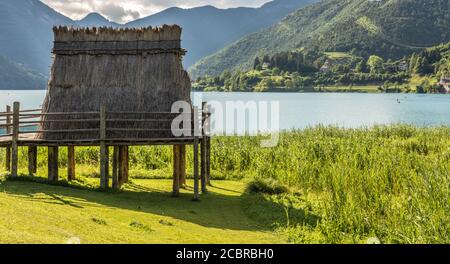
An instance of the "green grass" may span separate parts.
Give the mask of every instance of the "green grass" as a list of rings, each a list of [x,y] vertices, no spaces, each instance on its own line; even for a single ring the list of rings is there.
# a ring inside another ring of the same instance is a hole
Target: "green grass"
[[[284,235],[282,242],[305,243],[365,243],[368,239],[378,240],[382,243],[450,243],[450,127],[422,128],[402,125],[355,129],[345,129],[333,127],[315,127],[281,134],[278,146],[274,148],[260,148],[260,142],[265,137],[214,137],[212,144],[212,174],[216,185],[229,191],[217,189],[203,199],[202,204],[210,204],[208,219],[217,214],[217,218],[224,218],[223,212],[229,207],[234,210],[223,222],[246,221],[259,224],[247,229],[249,237],[242,236],[242,241],[253,241],[249,234]],[[66,194],[58,192],[75,192],[97,197],[94,201],[97,207],[107,211],[111,207],[124,209],[122,217],[129,213],[136,213],[128,207],[117,204],[138,200],[153,204],[152,198],[159,202],[158,206],[170,211],[195,206],[187,202],[191,196],[186,195],[179,200],[168,199],[169,181],[139,180],[171,178],[171,147],[137,147],[131,149],[131,176],[135,184],[146,186],[142,194],[106,194],[84,190],[73,190],[61,187],[7,181],[2,183],[0,204],[15,208],[20,212],[21,207],[38,208],[39,199],[30,199],[42,193],[46,197],[56,192],[65,200]],[[73,184],[82,187],[94,188],[98,186],[98,148],[78,148],[77,155],[79,180]],[[207,237],[202,242],[235,242],[239,233],[235,229],[215,224],[215,228],[221,229],[220,238]],[[26,217],[8,221],[15,212],[11,209],[0,213],[10,230],[7,237],[11,236],[12,230],[21,229]],[[128,228],[133,221],[139,230],[156,228],[154,222],[147,222],[142,219],[131,219],[120,223]],[[40,148],[38,175],[45,175],[45,150]],[[172,219],[184,219],[182,223],[190,227],[198,225],[196,221],[178,215]],[[108,224],[115,219],[90,213],[87,219],[102,219]],[[21,172],[26,173],[26,152],[21,150]],[[65,177],[65,153],[62,147],[61,160],[61,176]],[[192,150],[188,148],[188,174],[192,175]],[[165,238],[146,238],[149,242],[171,242]],[[26,232],[9,241],[28,240]],[[179,240],[195,242],[203,240],[195,240],[182,234]],[[153,219],[155,211],[141,212],[146,217]],[[192,232],[202,237],[204,229],[196,229]],[[53,211],[41,205],[41,210],[51,215]],[[109,202],[102,202],[102,198],[114,200],[115,207]],[[98,233],[99,240],[86,240],[102,242],[107,240]],[[41,220],[51,226],[55,220]],[[81,220],[76,218],[71,224],[75,226]],[[234,180],[232,182],[220,181],[216,179]],[[27,215],[32,220],[34,212]],[[87,222],[80,222],[80,229]],[[0,157],[5,156],[1,149]],[[86,231],[93,226],[87,225]],[[21,191],[23,195],[14,194]],[[29,229],[33,225],[27,223]]]
[[[329,57],[327,58],[334,59],[343,59],[347,58],[349,59],[353,57],[354,56],[347,52],[325,52],[325,54]]]
[[[366,85],[364,86],[326,86],[323,88],[321,88],[322,91],[329,92],[353,92],[372,93],[379,93],[379,86],[375,85]],[[315,88],[316,92],[318,89],[319,88]]]
[[[0,181],[0,204],[1,208],[0,219],[0,243],[67,243],[78,240],[82,243],[280,243],[285,241],[269,229],[250,219],[243,211],[241,194],[244,184],[237,182],[225,181],[215,182],[215,187],[210,188],[210,193],[199,202],[192,202],[191,190],[183,192],[180,198],[170,197],[171,180],[133,180],[133,184],[128,184],[123,191],[116,193],[101,192],[19,181]]]

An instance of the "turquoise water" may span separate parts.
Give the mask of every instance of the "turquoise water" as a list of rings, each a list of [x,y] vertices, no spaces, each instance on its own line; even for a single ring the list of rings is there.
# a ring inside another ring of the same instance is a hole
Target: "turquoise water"
[[[412,94],[368,94],[346,93],[219,93],[193,93],[193,100],[197,104],[203,100],[221,103],[240,101],[246,102],[253,101],[257,103],[266,101],[279,103],[279,129],[303,128],[319,124],[330,125],[335,125],[352,128],[377,124],[407,123],[422,126],[450,125],[450,95]],[[0,91],[0,106],[2,110],[6,104],[10,104],[14,101],[20,101],[22,108],[35,108],[41,106],[46,91]]]

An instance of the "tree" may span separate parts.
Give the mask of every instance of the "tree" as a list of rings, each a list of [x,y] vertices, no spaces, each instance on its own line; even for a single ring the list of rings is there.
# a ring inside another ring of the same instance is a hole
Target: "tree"
[[[358,73],[362,73],[366,72],[367,68],[366,64],[364,60],[362,60],[358,63],[357,64],[355,68],[355,71]]]
[[[253,69],[256,70],[260,67],[261,67],[261,62],[259,58],[260,57],[256,57],[254,63]]]
[[[272,69],[272,75],[275,76],[279,75],[280,73],[280,69],[277,67],[276,67]]]
[[[370,70],[370,73],[381,73],[383,68],[383,62],[384,62],[382,58],[378,56],[374,55],[373,55],[371,56],[370,56],[367,62],[367,64]]]

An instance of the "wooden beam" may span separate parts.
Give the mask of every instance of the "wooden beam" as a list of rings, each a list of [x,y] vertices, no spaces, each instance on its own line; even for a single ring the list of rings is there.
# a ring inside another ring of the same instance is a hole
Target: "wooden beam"
[[[129,180],[129,146],[124,146],[124,162],[123,167],[124,171],[123,176],[124,183],[127,183]]]
[[[6,147],[6,151],[5,155],[6,153],[5,162],[5,170],[9,172],[11,172],[11,147],[7,146],[9,147]]]
[[[207,106],[206,102],[202,102],[202,125],[201,146],[201,185],[202,193],[205,194],[207,193],[207,136],[206,138],[207,130],[207,118],[206,111]]]
[[[180,145],[180,188],[186,188],[186,145]]]
[[[211,171],[210,173],[211,167],[211,137],[209,136],[207,136],[206,159],[206,179],[207,185],[211,186]]]
[[[200,149],[201,165],[201,189],[203,194],[207,193],[207,189],[206,185],[207,181],[206,177],[207,173],[206,154],[207,148],[206,143],[207,145],[206,139],[207,138],[203,135],[201,139],[201,146],[200,144],[201,150]]]
[[[100,145],[100,188],[105,189],[109,188],[109,149],[104,142]]]
[[[75,147],[73,146],[68,146],[68,158],[67,167],[68,181],[72,181],[75,180],[76,174],[75,165],[76,167],[75,151]]]
[[[29,175],[34,175],[37,171],[37,147],[35,146],[29,146],[28,149],[28,169]]]
[[[119,146],[114,146],[113,156],[113,160],[112,177],[112,188],[115,189],[120,189],[119,176]]]
[[[100,187],[103,189],[107,189],[109,186],[109,160],[108,147],[105,142],[106,138],[106,108],[103,104],[100,108]]]
[[[129,159],[128,146],[119,146],[119,158],[118,156],[119,161],[118,174],[118,178],[119,188],[125,183],[128,181],[129,165]]]
[[[194,139],[193,151],[194,157],[194,167],[193,171],[194,175],[194,196],[193,200],[195,201],[199,201],[199,171],[198,150],[198,138]]]
[[[6,147],[6,148],[5,167],[6,171],[11,172],[11,147]],[[11,118],[10,116],[6,116],[6,123],[7,125],[11,124]],[[6,107],[6,113],[11,113],[11,108],[8,104]],[[11,134],[11,128],[9,125],[6,129],[6,134]]]
[[[176,197],[179,196],[180,192],[180,145],[174,145],[173,148],[173,190],[172,195]]]
[[[194,107],[193,111],[194,127],[194,138],[193,147],[194,163],[194,167],[193,171],[194,175],[194,194],[193,201],[199,201],[199,164],[198,155],[199,141],[198,137],[199,127],[198,112],[198,108]]]
[[[48,148],[48,180],[51,181],[58,181],[59,177],[58,170],[59,150],[57,146],[51,146],[49,147]]]
[[[20,107],[20,103],[18,102],[14,102],[13,107],[13,123],[12,121],[13,127],[13,132],[11,148],[12,151],[11,155],[12,163],[11,168],[12,166],[11,173],[12,177],[17,177],[18,175],[18,149],[19,129],[19,121]]]

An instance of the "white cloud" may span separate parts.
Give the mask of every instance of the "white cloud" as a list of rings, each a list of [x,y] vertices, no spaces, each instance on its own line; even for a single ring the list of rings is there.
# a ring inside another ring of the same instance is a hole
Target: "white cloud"
[[[92,12],[96,12],[100,13],[109,19],[121,23],[130,21],[140,17],[144,17],[158,12],[170,7],[177,6],[183,8],[190,8],[199,6],[210,5],[220,8],[226,8],[242,6],[255,7],[259,6],[271,0],[41,0],[41,1],[67,16],[68,16],[74,19],[81,19],[89,13]]]

